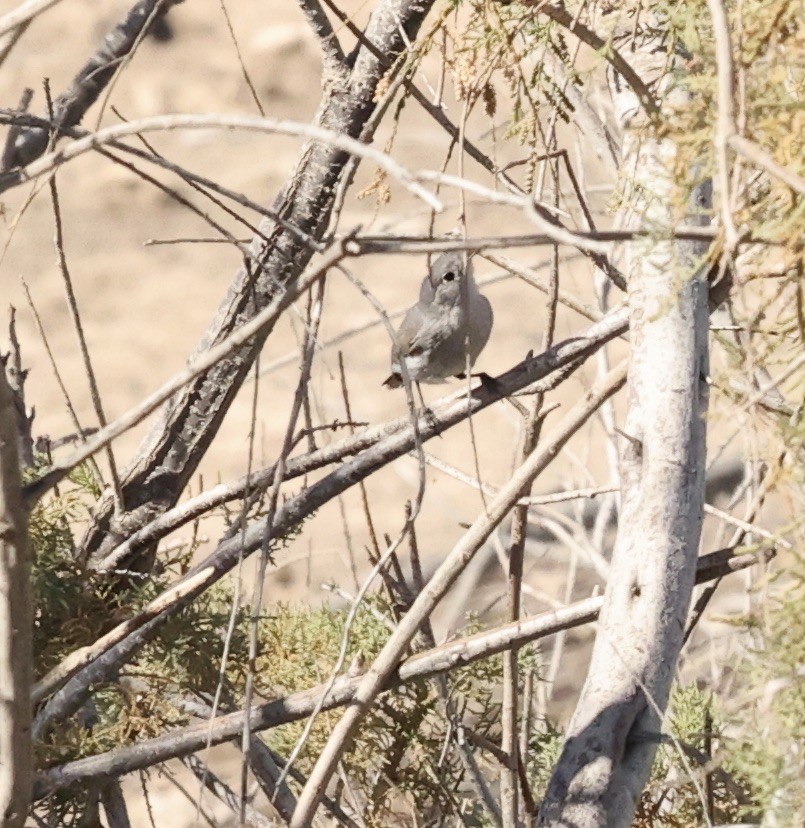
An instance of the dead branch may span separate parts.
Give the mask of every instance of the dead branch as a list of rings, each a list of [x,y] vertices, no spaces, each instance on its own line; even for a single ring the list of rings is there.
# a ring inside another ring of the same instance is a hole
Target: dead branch
[[[76,76],[69,88],[55,100],[52,114],[55,133],[62,127],[72,127],[80,123],[86,112],[113,78],[121,63],[132,51],[141,40],[148,28],[172,6],[183,0],[139,0],[130,10],[125,19],[116,25],[106,36],[100,47]],[[30,128],[20,131],[15,140],[14,151],[7,160],[8,166],[3,168],[3,172],[29,164],[47,150],[51,132],[41,128]],[[0,20],[0,33],[4,32],[3,25],[4,21]],[[39,6],[53,5],[38,3]]]
[[[0,757],[0,821],[9,828],[20,828],[24,825],[30,801],[33,761],[30,732],[31,715],[30,692],[33,677],[32,656],[33,612],[30,583],[30,564],[27,541],[27,515],[21,496],[21,478],[18,451],[17,410],[14,396],[6,378],[5,366],[0,364]]]
[[[37,16],[59,2],[61,0],[27,0],[3,16],[0,20],[0,36],[24,24],[28,23]]]
[[[16,332],[16,309],[11,306],[9,314],[9,334],[10,350],[8,354],[4,356],[0,353],[0,371],[5,370],[7,383],[14,402],[15,417],[18,437],[18,455],[20,464],[24,468],[34,466],[34,444],[32,430],[34,411],[28,409],[25,400],[25,383],[29,372],[22,367],[21,347]]]

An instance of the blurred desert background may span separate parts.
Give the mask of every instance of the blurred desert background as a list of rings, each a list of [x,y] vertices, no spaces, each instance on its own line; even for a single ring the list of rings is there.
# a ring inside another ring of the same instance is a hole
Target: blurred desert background
[[[227,243],[211,243],[212,229],[161,191],[94,153],[66,164],[57,174],[67,257],[107,418],[115,419],[185,366],[226,292],[241,258]],[[39,180],[3,195],[1,279],[3,312],[14,305],[24,364],[30,370],[26,394],[36,413],[33,432],[56,439],[75,431],[21,283],[27,284],[70,398],[84,427],[97,425],[56,258],[53,213],[47,186]],[[149,37],[119,77],[103,110],[97,103],[82,124],[87,127],[171,112],[259,114],[239,66],[237,52],[218,1],[192,0],[173,8],[168,18],[174,36],[163,43]],[[390,341],[376,311],[341,274],[328,277],[326,301],[311,385],[314,420],[319,424],[346,419],[338,369],[338,349],[343,352],[354,420],[373,425],[405,413],[404,395],[380,387],[388,371]],[[267,116],[309,122],[317,109],[321,68],[318,45],[295,2],[228,0],[226,7],[243,61]],[[266,581],[266,601],[344,602],[321,586],[330,582],[351,595],[366,572],[369,536],[359,493],[355,488],[311,518],[301,536],[279,555]],[[67,0],[36,20],[0,71],[1,106],[15,107],[25,86],[35,90],[31,112],[44,113],[43,79],[48,79],[54,95],[60,93],[130,3]],[[268,206],[290,176],[303,144],[299,139],[240,131],[196,130],[152,133],[148,142],[164,156]],[[480,258],[475,273],[494,309],[496,326],[476,368],[494,376],[542,347],[546,297],[525,283]],[[304,301],[297,315],[286,316],[271,335],[260,358],[253,465],[263,468],[277,456],[298,375]],[[477,473],[468,424],[461,425],[425,447],[434,457],[495,489],[505,482],[517,457],[521,416],[503,401],[473,419],[477,448]],[[590,595],[601,580],[582,548],[553,543],[537,530],[527,552],[524,612],[532,613]],[[431,571],[485,506],[478,489],[429,465],[417,532],[424,565]],[[374,178],[374,166],[363,162],[348,195],[338,228],[381,234],[426,234],[432,218],[427,207],[392,181],[390,203],[378,205],[375,195],[355,197]],[[497,549],[495,545],[452,591],[435,620],[440,640],[459,628],[470,610],[492,624],[505,613],[504,582]],[[192,485],[192,492],[246,473],[255,381],[249,381],[232,406]],[[533,494],[607,484],[610,479],[601,423],[596,417],[538,480]],[[347,264],[392,315],[413,303],[426,267],[425,256],[373,254]],[[403,504],[417,495],[418,465],[413,457],[400,459],[366,481],[372,515],[380,535],[397,536],[404,522]],[[396,160],[412,168],[441,168],[450,138],[411,100],[403,111],[391,150]],[[503,100],[493,121],[481,112],[470,117],[466,134],[501,165],[526,157],[528,150],[505,136],[507,103]],[[547,701],[550,714],[566,717],[583,674],[589,627],[567,635],[569,652]],[[466,217],[470,237],[535,232],[526,219],[510,208],[481,204],[467,196]],[[597,221],[608,227],[608,181],[597,160],[584,154],[584,141],[567,130],[561,134],[583,178]],[[162,781],[151,803],[156,825],[194,825],[193,809],[169,782]],[[592,266],[562,250],[561,288],[594,304]],[[559,406],[547,417],[545,432],[595,378],[595,359],[548,401]],[[247,238],[244,229],[177,179],[158,171],[153,174],[208,211],[238,237]],[[114,443],[117,464],[126,468],[147,430],[149,420]],[[436,234],[455,229],[461,206],[455,189],[439,192],[449,208],[434,220]],[[225,527],[220,517],[201,521],[199,557],[213,549]],[[584,331],[589,323],[572,311],[559,310],[556,340]],[[540,268],[551,258],[548,247],[504,251],[525,265]],[[439,62],[429,57],[417,79],[422,90],[439,86]],[[492,185],[491,176],[467,158],[461,171],[453,156],[447,168]],[[447,79],[446,110],[455,121],[462,111]],[[238,765],[234,749],[220,748],[213,766]],[[426,400],[460,390],[454,385],[424,387]],[[373,143],[383,149],[392,132],[387,116]],[[373,3],[354,3],[353,18],[363,25]],[[626,353],[625,342],[614,342],[609,351],[612,363]],[[322,431],[315,436],[320,446],[342,434]],[[188,526],[167,542],[188,542]],[[553,641],[541,642],[548,663]],[[254,562],[248,563],[243,578],[250,583]],[[578,570],[569,588],[567,574],[571,565]],[[17,0],[3,0],[2,11],[15,7]],[[361,328],[333,346],[330,341]]]

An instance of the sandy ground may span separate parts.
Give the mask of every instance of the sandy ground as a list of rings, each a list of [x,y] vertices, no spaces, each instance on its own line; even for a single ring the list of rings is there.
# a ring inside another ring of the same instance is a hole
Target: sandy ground
[[[214,313],[238,265],[238,254],[225,244],[198,243],[148,244],[149,240],[208,238],[214,234],[205,223],[149,184],[94,154],[65,165],[57,178],[64,223],[65,247],[107,418],[114,419],[183,367]],[[38,182],[5,194],[0,282],[3,304],[16,306],[25,364],[31,369],[27,397],[36,410],[35,433],[57,437],[75,431],[21,286],[27,284],[81,425],[96,424],[55,254],[53,214],[48,189]],[[169,43],[145,42],[112,91],[103,114],[96,104],[84,125],[116,123],[112,105],[127,119],[172,112],[257,114],[217,1],[193,0],[171,13],[177,37]],[[295,3],[230,1],[227,5],[246,67],[268,116],[308,121],[315,111],[319,89],[319,53]],[[126,4],[74,0],[60,4],[33,25],[0,73],[3,105],[13,106],[25,85],[36,89],[33,112],[43,111],[42,78],[48,78],[55,93],[61,90]],[[148,140],[163,154],[262,203],[270,203],[287,177],[301,148],[296,138],[210,130],[152,134]],[[360,572],[365,572],[368,535],[358,494],[352,490],[343,497],[344,522],[335,503],[319,512],[269,575],[267,599],[324,600],[319,584],[332,580],[353,592],[349,546]],[[507,278],[486,287],[497,322],[478,368],[494,375],[541,346],[545,298],[519,280]],[[255,456],[260,466],[276,456],[298,374],[299,318],[291,318],[272,333],[260,363],[267,372],[259,379]],[[348,371],[353,417],[373,424],[404,413],[403,395],[379,387],[388,369],[389,337],[380,324],[340,344]],[[427,566],[440,561],[484,505],[477,491],[431,467],[417,532]],[[249,382],[231,409],[192,489],[242,475],[247,465],[253,385]],[[516,454],[519,416],[503,402],[473,419],[481,478],[492,487],[505,482]],[[383,256],[356,260],[352,269],[391,313],[412,303],[424,272],[425,257]],[[600,424],[594,421],[538,482],[535,493],[609,482]],[[565,594],[566,553],[534,543],[528,560],[526,611],[545,609],[547,599],[567,600],[588,595],[595,581],[584,559],[576,587]],[[340,227],[362,226],[369,232],[425,232],[430,218],[426,208],[398,186],[392,186],[392,201],[377,213],[373,199],[348,198]],[[405,457],[371,478],[367,486],[377,530],[395,535],[403,525],[403,503],[417,494],[417,465]],[[394,157],[412,167],[439,167],[449,143],[440,128],[413,103],[407,104],[394,145]],[[485,609],[490,620],[501,615],[502,582],[494,553],[474,584],[463,583],[452,593],[440,617],[442,632],[459,624],[468,609]],[[330,277],[320,339],[321,343],[378,319],[375,311],[342,276]],[[321,423],[344,418],[335,348],[323,346],[316,358],[313,381],[315,416]],[[467,200],[468,233],[486,235],[532,230],[524,218],[506,208],[485,206]],[[467,424],[428,445],[428,451],[472,477],[476,475]],[[182,796],[166,782],[158,782],[153,805],[158,825],[192,824],[192,808],[184,822],[178,816]],[[471,119],[467,134],[503,161],[526,155],[515,143],[490,138],[488,118]],[[591,268],[576,260],[562,268],[562,288],[591,301]],[[570,658],[557,686],[557,711],[564,712],[583,673],[583,655]],[[594,365],[551,398],[561,406],[547,420],[547,431],[594,375]],[[115,443],[116,462],[125,467],[146,431],[144,424]],[[459,209],[455,192],[443,192],[450,209],[436,221],[439,232],[453,229]],[[584,319],[562,311],[556,332],[560,339],[585,328]],[[206,554],[221,534],[220,520],[202,523]],[[547,250],[511,251],[512,256],[531,266],[547,259]],[[220,216],[185,185],[158,174],[183,195]],[[437,64],[426,63],[420,85],[437,82]],[[598,168],[590,163],[585,170],[587,185],[602,183]],[[370,181],[373,168],[363,165],[353,193]],[[491,264],[477,265],[479,280],[500,274]],[[488,184],[490,179],[469,161],[464,172]],[[382,148],[390,131],[384,124],[375,143]],[[238,235],[244,231],[224,216],[221,222]],[[451,389],[426,388],[429,400]],[[370,4],[356,13],[364,20]]]

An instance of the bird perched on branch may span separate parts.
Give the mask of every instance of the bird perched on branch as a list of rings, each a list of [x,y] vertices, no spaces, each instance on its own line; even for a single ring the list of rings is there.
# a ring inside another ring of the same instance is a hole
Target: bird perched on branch
[[[493,322],[493,313],[490,303],[480,292],[474,280],[472,264],[464,250],[444,253],[435,260],[421,285],[418,302],[408,310],[396,334],[391,357],[391,375],[382,383],[388,388],[399,388],[403,383],[401,361],[405,366],[409,379],[418,383],[440,383],[452,376],[463,378],[468,367],[472,367],[489,339]]]

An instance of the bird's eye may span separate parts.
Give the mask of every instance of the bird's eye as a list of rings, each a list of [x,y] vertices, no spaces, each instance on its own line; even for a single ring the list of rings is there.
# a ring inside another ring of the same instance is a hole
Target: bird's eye
[[[456,278],[456,274],[452,271],[448,271],[443,277],[443,280],[447,282],[451,282],[452,281]]]

